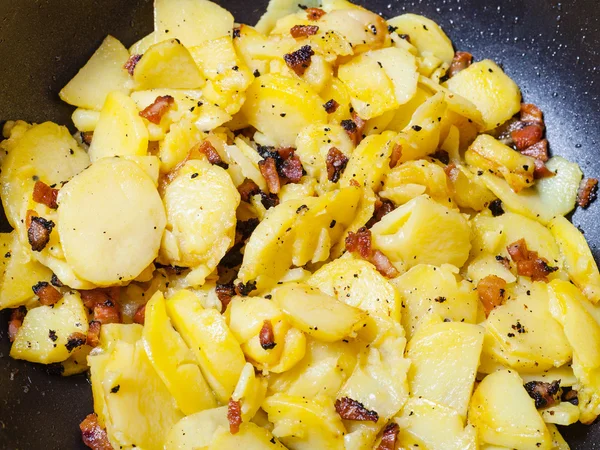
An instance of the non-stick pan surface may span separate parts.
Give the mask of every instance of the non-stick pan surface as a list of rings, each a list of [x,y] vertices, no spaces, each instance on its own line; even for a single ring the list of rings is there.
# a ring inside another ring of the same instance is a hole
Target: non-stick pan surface
[[[544,110],[552,153],[562,155],[579,163],[589,176],[600,176],[600,129],[598,125],[600,86],[595,80],[600,72],[600,14],[595,0],[437,0],[405,2],[394,0],[363,0],[358,2],[388,18],[407,11],[424,14],[442,25],[458,49],[472,52],[476,59],[491,58],[502,64],[507,73],[521,86],[525,100],[536,104]],[[0,0],[0,121],[19,119],[36,122],[50,120],[69,125],[71,108],[59,101],[57,93],[87,60],[105,36],[110,33],[129,45],[152,30],[152,0]],[[6,316],[3,312],[0,322],[0,450],[34,450],[83,449],[77,424],[92,410],[90,386],[85,375],[67,379],[47,373],[46,368],[9,359]],[[600,203],[595,203],[588,210],[575,213],[574,222],[584,230],[597,259],[600,254]],[[577,426],[562,430],[573,449],[600,449],[600,424],[589,427]],[[256,23],[268,0],[217,0],[233,12],[238,22]],[[10,230],[3,216],[0,221],[2,231]]]

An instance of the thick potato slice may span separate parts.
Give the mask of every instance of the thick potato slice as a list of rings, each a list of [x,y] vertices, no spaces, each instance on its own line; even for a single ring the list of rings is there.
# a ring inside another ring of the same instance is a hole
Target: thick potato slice
[[[194,280],[189,280],[192,286],[202,284],[204,280],[215,268],[234,241],[236,220],[235,212],[240,202],[240,197],[227,172],[203,159],[187,161],[180,169],[176,177],[166,188],[163,198],[167,216],[167,227],[169,238],[174,241],[177,251],[173,251],[170,246],[162,245],[161,258],[171,264],[186,267],[192,267],[199,270]]]
[[[101,286],[110,285],[134,279],[156,258],[166,221],[164,207],[153,182],[136,163],[117,158],[103,158],[69,182],[59,193],[58,231],[67,263],[79,277]]]
[[[60,98],[67,103],[79,107],[99,111],[102,107],[108,94],[115,90],[127,95],[129,91],[127,84],[130,78],[124,66],[129,57],[129,52],[117,39],[109,35],[105,39],[89,60],[59,93]]]
[[[545,422],[565,426],[578,422],[580,417],[580,411],[579,407],[569,402],[560,402],[559,404],[551,406],[542,410],[542,416]]]
[[[100,111],[77,108],[73,113],[71,117],[72,122],[79,131],[84,132],[89,132],[94,131],[96,127],[99,120],[100,115]]]
[[[238,450],[242,448],[245,450],[287,450],[279,441],[275,439],[270,431],[255,424],[250,422],[241,424],[239,431],[235,434],[231,434],[228,428],[222,428],[217,431],[208,449],[211,450]]]
[[[213,390],[218,401],[222,403],[227,403],[234,390],[245,363],[244,355],[237,340],[229,329],[223,316],[214,309],[204,309],[195,295],[187,291],[180,291],[167,301],[167,310],[174,325],[196,357],[204,376]]]
[[[13,228],[22,228],[21,217],[23,203],[29,200],[36,180],[42,181],[48,185],[55,185],[69,180],[89,165],[89,158],[85,151],[78,146],[66,127],[61,127],[49,121],[30,128],[20,137],[15,146],[3,161],[0,174],[0,195],[4,209],[9,222]]]
[[[199,69],[187,48],[176,39],[171,39],[152,45],[144,54],[135,67],[134,76],[134,80],[136,83],[136,90],[143,90],[157,88],[171,88],[192,89],[201,88],[204,84],[204,79]]]
[[[171,125],[169,131],[166,135],[163,140],[159,142],[160,167],[162,172],[167,173],[171,171],[187,157],[194,146],[204,140],[205,134],[197,128],[188,117],[183,119]]]
[[[64,361],[70,356],[71,351],[67,345],[73,333],[81,333],[85,336],[88,329],[88,321],[85,309],[78,294],[74,293],[67,293],[58,303],[52,306],[41,306],[31,309],[26,315],[22,325],[19,329],[15,340],[11,348],[10,357],[17,359],[22,359],[32,362],[47,364]]]
[[[108,95],[100,115],[89,150],[89,155],[92,163],[104,157],[121,156],[143,156],[147,154],[148,144],[148,132],[143,120],[140,116],[134,101],[124,93],[114,92]]]
[[[469,208],[475,211],[480,211],[486,208],[496,197],[492,191],[488,189],[480,177],[474,174],[469,170],[460,164],[455,164],[455,168],[449,171],[449,179],[454,200],[459,207],[464,208]],[[513,193],[512,189],[508,188]]]
[[[548,450],[552,449],[552,439],[548,430],[535,406],[534,401],[528,394],[524,388],[522,379],[514,371],[504,370],[486,376],[474,392],[469,409],[469,420],[477,429],[480,442],[495,445],[526,450],[544,449]]]
[[[470,228],[468,223],[461,213],[449,209],[426,196],[419,196],[384,216],[382,220],[372,227],[373,242],[375,247],[381,250],[394,262],[402,262],[407,269],[419,264],[430,264],[439,266],[446,263],[460,267],[466,262],[471,245],[470,240]]]
[[[434,56],[449,65],[454,57],[454,50],[451,41],[437,23],[423,16],[415,14],[403,14],[387,21],[388,25],[396,32],[400,35],[403,34],[410,36],[410,43],[414,45],[422,55],[430,55]]]
[[[490,60],[483,60],[473,64],[448,80],[447,85],[451,91],[465,98],[474,104],[481,113],[485,124],[485,130],[494,129],[505,122],[520,110],[521,94],[518,87],[512,79],[506,75],[498,65]]]
[[[293,78],[275,74],[267,74],[255,79],[246,92],[246,101],[241,110],[242,114],[247,118],[248,122],[272,140],[275,146],[286,147],[293,147],[297,136],[304,127],[311,124],[327,123],[327,114],[322,105],[322,101],[306,82],[298,78]]]
[[[366,314],[357,308],[345,304],[313,287],[296,283],[290,283],[279,287],[273,293],[273,300],[282,310],[292,325],[318,340],[326,342],[335,342],[352,335],[366,323]]]
[[[410,101],[416,93],[417,89],[418,75],[416,62],[416,58],[406,50],[394,47],[372,51],[365,54],[374,59],[383,66],[383,70],[391,81],[394,88],[394,94],[398,105],[403,105]]]
[[[332,2],[328,5],[324,4],[322,6],[327,13],[318,20],[318,25],[322,31],[334,31],[340,34],[350,44],[354,54],[383,47],[387,42],[387,25],[383,19],[378,15],[359,6],[357,6],[347,1],[342,1]]]
[[[597,264],[587,243],[583,235],[570,221],[563,217],[555,217],[548,225],[548,226],[558,245],[564,266],[571,280],[577,285],[590,301],[597,303],[600,298],[600,275]]]
[[[146,305],[144,327],[142,341],[150,362],[177,402],[179,408],[184,414],[188,415],[202,410],[216,407],[216,403],[211,391],[201,373],[194,356],[181,337],[173,328],[167,314],[165,301],[162,293],[158,291]]]
[[[241,411],[241,418],[243,422],[248,422],[254,417],[264,401],[267,388],[267,379],[256,374],[254,366],[247,361],[242,371],[239,379],[231,398],[235,401],[239,401],[241,404],[240,413]]]
[[[442,322],[423,327],[413,336],[407,347],[407,357],[411,362],[408,376],[411,395],[415,397],[422,398],[452,408],[465,420],[478,366],[483,343],[484,329],[478,325],[456,322]]]
[[[228,11],[217,4],[207,0],[156,0],[154,4],[155,22],[155,43],[166,39],[177,38],[188,48],[199,45],[205,41],[231,35],[234,24],[233,16]]]
[[[222,427],[228,427],[229,423],[227,419],[227,406],[224,406],[202,411],[185,417],[178,421],[169,431],[165,443],[165,450],[206,450],[212,441],[216,431]]]

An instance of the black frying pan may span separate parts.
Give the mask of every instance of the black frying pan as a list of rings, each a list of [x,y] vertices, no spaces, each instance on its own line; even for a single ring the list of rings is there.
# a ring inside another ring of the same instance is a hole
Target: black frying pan
[[[402,2],[395,0],[363,0],[358,2],[388,18],[407,11],[424,14],[442,25],[458,49],[472,52],[478,60],[489,57],[498,61],[522,89],[525,99],[540,106],[545,114],[552,154],[559,154],[579,163],[587,175],[600,176],[600,129],[598,125],[600,86],[595,79],[600,71],[600,14],[595,0],[440,0]],[[0,123],[11,118],[37,122],[50,120],[69,125],[72,108],[58,100],[57,93],[87,60],[108,32],[129,45],[152,30],[152,0],[0,0]],[[5,331],[7,326],[6,313],[2,313],[0,323],[0,450],[83,449],[77,424],[92,410],[91,389],[84,375],[67,379],[47,373],[44,367],[12,360],[8,357],[9,345]],[[583,229],[597,260],[600,253],[600,202],[574,214],[574,222]],[[600,449],[600,424],[589,427],[577,426],[562,430],[572,449]],[[216,0],[232,12],[238,21],[254,24],[264,10],[267,0]],[[9,227],[4,217],[0,217],[0,229],[8,231]]]

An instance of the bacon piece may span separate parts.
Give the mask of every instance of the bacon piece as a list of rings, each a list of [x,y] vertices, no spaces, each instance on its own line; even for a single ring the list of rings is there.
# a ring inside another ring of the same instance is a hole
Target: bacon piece
[[[543,161],[540,159],[535,159],[534,166],[534,179],[539,179],[551,177],[555,176],[556,174],[547,168]]]
[[[94,320],[98,321],[102,324],[117,323],[121,323],[121,318],[119,310],[117,306],[115,305],[110,306],[106,305],[99,305],[94,308]]]
[[[145,311],[146,305],[144,304],[137,309],[133,317],[133,322],[139,324],[143,325],[145,322]]]
[[[89,310],[93,310],[97,305],[105,305],[110,306],[118,303],[120,295],[120,287],[103,288],[97,288],[89,290],[83,290],[79,291],[83,303]]]
[[[47,306],[54,305],[62,298],[62,294],[55,288],[47,282],[41,281],[32,287],[34,294],[38,296],[40,304]]]
[[[101,323],[96,320],[92,320],[89,324],[89,326],[86,338],[86,344],[92,347],[96,347],[99,343],[99,338],[101,327]]]
[[[507,246],[507,251],[513,260],[517,265],[517,271],[519,275],[531,277],[533,281],[547,281],[547,276],[559,268],[550,266],[545,258],[539,257],[538,256],[537,252],[528,250],[527,245],[524,239],[521,239]]]
[[[544,408],[559,403],[558,395],[560,388],[560,380],[556,380],[551,383],[549,383],[538,381],[533,381],[525,383],[524,387],[530,397],[534,399],[536,408]]]
[[[110,444],[106,430],[99,425],[97,414],[93,413],[88,415],[79,425],[82,435],[82,439],[85,445],[93,450],[114,450],[111,444]]]
[[[285,159],[283,161],[279,170],[282,176],[283,176],[288,180],[293,183],[299,183],[303,175],[303,167],[300,160],[298,156],[292,151],[290,155]]]
[[[391,153],[389,167],[392,168],[396,167],[402,155],[402,148],[401,144],[396,144],[393,148]]]
[[[323,10],[319,8],[312,8],[312,7],[306,9],[307,17],[309,20],[316,21],[326,14],[327,13]]]
[[[541,140],[543,136],[543,127],[538,124],[528,124],[521,128],[512,131],[511,136],[517,150],[521,151],[527,149]]]
[[[168,94],[163,96],[159,96],[155,99],[153,103],[148,106],[143,110],[139,112],[140,116],[155,124],[160,124],[163,115],[164,115],[174,102],[174,98]]]
[[[548,151],[548,143],[547,139],[543,139],[521,151],[520,150],[521,154],[535,158],[540,160],[543,162],[547,162],[549,158]]]
[[[454,56],[449,69],[446,75],[450,78],[468,67],[472,64],[473,58],[472,54],[467,52],[457,51]]]
[[[332,114],[336,112],[340,105],[339,104],[336,100],[332,99],[329,99],[323,106],[326,111],[328,114]]]
[[[87,335],[80,332],[74,332],[67,338],[67,342],[65,345],[66,349],[70,352],[79,347],[80,347],[86,343],[87,339]]]
[[[394,278],[400,274],[393,265],[387,256],[378,250],[374,250],[369,260],[376,268],[381,274],[387,278]]]
[[[294,25],[290,30],[290,34],[295,38],[307,37],[313,35],[317,34],[319,27],[314,25]]]
[[[131,76],[133,76],[135,68],[137,64],[143,56],[140,54],[135,54],[131,56],[130,56],[128,60],[126,62],[124,66],[124,70],[125,68]]]
[[[328,180],[334,183],[339,181],[341,175],[345,169],[349,160],[347,156],[335,147],[331,147],[328,152],[326,158],[326,166],[327,168]]]
[[[277,171],[276,163],[274,158],[269,157],[259,162],[259,168],[261,173],[265,179],[270,193],[276,194],[279,192],[281,185],[278,172]]]
[[[450,157],[448,152],[440,149],[433,153],[433,154],[429,155],[430,157],[436,159],[447,166],[450,162]]]
[[[363,137],[363,131],[366,123],[354,110],[352,113],[352,119],[342,120],[340,124],[344,129],[351,139],[355,145],[359,144]]]
[[[242,422],[241,411],[241,406],[240,402],[230,399],[228,404],[227,417],[229,423],[230,429],[230,434],[236,434],[239,430],[240,426]]]
[[[35,183],[32,197],[35,202],[43,204],[52,209],[57,209],[58,207],[57,201],[58,189],[54,189],[39,180]]]
[[[239,236],[240,241],[246,241],[250,237],[252,233],[256,228],[258,226],[259,222],[258,218],[251,218],[244,221],[239,219],[236,224],[236,232]]]
[[[233,296],[236,295],[235,288],[232,282],[228,284],[217,284],[215,291],[218,298],[221,302],[223,312],[227,307],[230,302]]]
[[[488,275],[479,281],[477,285],[477,292],[484,309],[486,317],[488,317],[492,310],[496,307],[501,305],[504,301],[506,282],[505,280],[495,275]]]
[[[284,55],[284,60],[289,67],[299,76],[303,75],[306,70],[311,64],[311,57],[315,54],[310,45],[304,45],[299,49],[291,53]]]
[[[8,334],[10,342],[14,342],[18,331],[20,327],[21,327],[27,311],[25,307],[22,306],[12,310],[8,324]]]
[[[520,116],[521,121],[528,123],[537,124],[544,127],[543,113],[535,104],[531,104],[521,103]]]
[[[562,399],[563,401],[568,402],[576,406],[578,406],[579,402],[578,397],[578,392],[577,390],[571,389],[563,394]]]
[[[216,165],[225,169],[229,166],[225,163],[224,163],[219,154],[210,141],[206,140],[200,144],[198,144],[195,148],[199,153],[205,155],[207,159],[211,164]]]
[[[577,195],[577,203],[581,208],[586,208],[596,199],[597,195],[598,184],[598,180],[594,178],[585,178],[581,181]]]
[[[251,197],[260,193],[260,189],[256,183],[249,179],[245,179],[237,188],[240,194],[241,200],[245,202],[249,202],[250,198]]]
[[[264,350],[268,350],[273,349],[276,345],[274,338],[273,326],[270,320],[264,320],[263,325],[260,331],[259,336],[260,345]]]
[[[81,132],[80,134],[82,142],[89,146],[91,144],[93,136],[93,132]]]
[[[366,225],[367,228],[371,228],[375,224],[379,222],[383,217],[395,209],[395,205],[390,200],[386,199],[381,200],[379,198],[376,200],[374,213],[372,217]]]
[[[378,445],[377,450],[395,450],[396,443],[397,439],[400,429],[398,423],[392,422],[387,424],[383,431],[383,432],[379,446]]]
[[[254,281],[249,281],[245,283],[241,282],[236,285],[235,286],[235,293],[240,296],[248,296],[252,291],[256,290],[256,282]]]
[[[371,232],[366,227],[362,227],[356,232],[349,232],[345,240],[345,245],[347,251],[353,252],[357,252],[364,259],[368,260],[371,256],[372,252],[371,245]]]
[[[361,403],[348,397],[343,397],[335,401],[335,408],[340,417],[345,420],[368,421],[377,422],[379,418],[378,413],[375,411],[366,409],[365,406]]]
[[[28,231],[28,240],[33,251],[41,252],[48,243],[50,239],[51,232],[55,225],[52,220],[47,220],[42,217],[36,216],[37,212],[29,210],[27,213]]]

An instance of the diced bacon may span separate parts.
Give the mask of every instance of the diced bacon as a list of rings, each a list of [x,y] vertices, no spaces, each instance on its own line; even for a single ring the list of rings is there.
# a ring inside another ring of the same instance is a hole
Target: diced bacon
[[[401,144],[395,144],[393,148],[391,153],[389,167],[392,168],[396,167],[399,161],[402,156],[402,148]]]
[[[108,438],[106,430],[100,426],[97,415],[95,414],[89,414],[80,424],[80,428],[82,435],[82,440],[85,445],[93,450],[114,450]]]
[[[551,177],[555,176],[556,174],[547,168],[544,162],[540,159],[536,159],[534,165],[534,179],[539,179]]]
[[[400,430],[399,426],[396,422],[392,422],[387,424],[383,431],[380,443],[376,450],[395,450],[397,438]]]
[[[546,259],[538,256],[537,252],[528,250],[527,245],[524,239],[521,239],[507,246],[507,251],[513,260],[517,265],[517,273],[522,276],[528,276],[534,281],[547,281],[547,276],[558,269],[549,265]]]
[[[356,232],[349,232],[345,240],[345,246],[348,251],[357,253],[364,259],[368,260],[371,256],[372,252],[371,245],[371,232],[366,227],[362,227]]]
[[[520,120],[527,123],[534,123],[544,127],[543,113],[536,105],[523,103],[522,102],[520,112]]]
[[[335,147],[331,147],[328,152],[326,158],[326,165],[328,177],[328,180],[334,183],[338,182],[342,173],[345,169],[349,160],[347,156]]]
[[[121,318],[119,310],[117,306],[115,305],[110,306],[106,305],[98,305],[93,309],[94,315],[94,319],[102,324],[117,323],[121,323]]]
[[[139,324],[143,325],[145,322],[145,313],[146,305],[141,305],[136,311],[133,317],[133,322]]]
[[[377,199],[375,204],[375,208],[374,213],[372,217],[369,221],[365,227],[370,228],[375,224],[379,222],[383,217],[395,209],[393,202],[387,199]]]
[[[290,34],[295,38],[299,38],[311,36],[317,34],[319,27],[314,25],[294,25],[290,30]]]
[[[526,149],[537,143],[542,139],[544,130],[540,125],[536,124],[530,124],[518,129],[512,131],[511,136],[517,150],[521,151]]]
[[[344,129],[351,139],[355,145],[358,145],[363,138],[363,131],[366,123],[356,112],[352,112],[352,119],[342,120],[340,124]]]
[[[228,404],[227,417],[229,423],[230,429],[230,434],[235,434],[239,432],[239,429],[242,422],[241,411],[241,406],[240,402],[230,399]]]
[[[120,287],[116,286],[117,287],[103,288],[99,288],[88,290],[83,290],[79,291],[83,303],[90,311],[99,305],[105,305],[110,306],[118,303],[120,296]]]
[[[259,340],[261,347],[265,350],[269,350],[273,349],[276,345],[274,338],[273,326],[270,320],[264,320],[263,325],[260,331],[259,336]]]
[[[75,349],[80,347],[87,343],[87,335],[80,332],[75,332],[68,336],[65,346],[68,351],[71,352]]]
[[[477,292],[484,309],[486,317],[488,317],[492,310],[504,302],[505,298],[506,280],[495,275],[488,275],[479,281],[477,285]]]
[[[374,250],[369,260],[376,268],[381,274],[387,278],[393,278],[399,275],[399,273],[395,267],[392,264],[388,257],[379,250]]]
[[[222,311],[225,311],[233,296],[236,295],[235,288],[232,282],[228,284],[217,284],[215,289],[217,297],[221,301],[222,307]]]
[[[547,139],[543,139],[519,152],[524,155],[529,156],[542,161],[543,162],[547,162],[549,158],[548,151],[548,143]]]
[[[101,327],[101,323],[96,320],[92,320],[89,324],[89,326],[86,338],[86,344],[92,347],[96,347],[99,343],[99,338]]]
[[[29,210],[27,213],[27,225],[28,231],[27,233],[29,242],[33,251],[39,252],[42,251],[49,242],[51,233],[55,225],[52,220],[47,220],[42,217],[36,216],[36,211]]]
[[[32,289],[34,293],[38,297],[40,304],[47,306],[53,305],[57,303],[62,297],[62,295],[57,289],[47,282],[42,281],[33,286]]]
[[[598,184],[598,180],[594,178],[584,178],[581,182],[579,188],[577,196],[577,203],[581,208],[586,208],[596,199],[597,195]]]
[[[224,163],[219,154],[210,141],[206,140],[198,145],[197,144],[196,149],[200,154],[205,155],[207,159],[211,164],[219,166],[227,170],[228,164]]]
[[[33,193],[32,197],[34,201],[38,203],[43,204],[52,209],[57,209],[58,205],[57,203],[58,189],[54,189],[42,182],[42,181],[37,180],[34,186]]]
[[[135,68],[137,64],[142,57],[142,55],[140,54],[135,54],[131,56],[130,56],[124,66],[124,70],[125,68],[131,76],[133,76]]]
[[[336,400],[335,404],[335,408],[340,417],[345,420],[366,421],[371,421],[376,423],[379,419],[378,412],[371,410],[369,410],[361,403],[348,397],[343,397]]]
[[[81,138],[82,142],[89,146],[91,144],[93,137],[93,132],[81,132]]]
[[[332,99],[329,99],[323,106],[326,111],[328,114],[332,114],[336,112],[340,105],[339,104],[336,100]]]
[[[470,66],[472,64],[473,58],[472,54],[467,52],[457,51],[454,56],[447,74],[448,77],[451,77]]]
[[[156,124],[160,124],[161,120],[163,116],[171,106],[174,102],[174,98],[168,94],[163,96],[159,96],[155,99],[153,103],[146,107],[144,110],[140,111],[139,115],[152,123]]]
[[[279,173],[289,181],[293,183],[299,183],[303,175],[303,167],[299,158],[293,151],[287,158],[283,160]]]
[[[250,198],[255,195],[260,194],[261,190],[255,182],[249,179],[245,179],[238,187],[238,191],[240,194],[241,200],[245,202],[249,202]]]
[[[20,307],[12,310],[8,324],[8,334],[10,342],[14,342],[18,331],[20,327],[21,327],[27,311],[24,307]]]
[[[533,381],[525,383],[524,388],[532,399],[534,399],[536,408],[543,408],[551,406],[560,402],[559,396],[558,396],[560,389],[560,380],[556,380],[550,383],[539,381]]]
[[[307,17],[310,20],[315,21],[319,20],[322,16],[326,14],[327,13],[323,10],[319,8],[312,8],[312,7],[306,9]]]
[[[304,45],[299,49],[291,53],[284,55],[284,60],[289,68],[293,70],[299,76],[303,75],[306,70],[311,64],[311,59],[314,53],[310,45]]]
[[[269,157],[259,162],[259,168],[261,173],[265,179],[270,193],[276,194],[279,192],[281,185],[278,172],[277,171],[276,163],[274,158]]]

